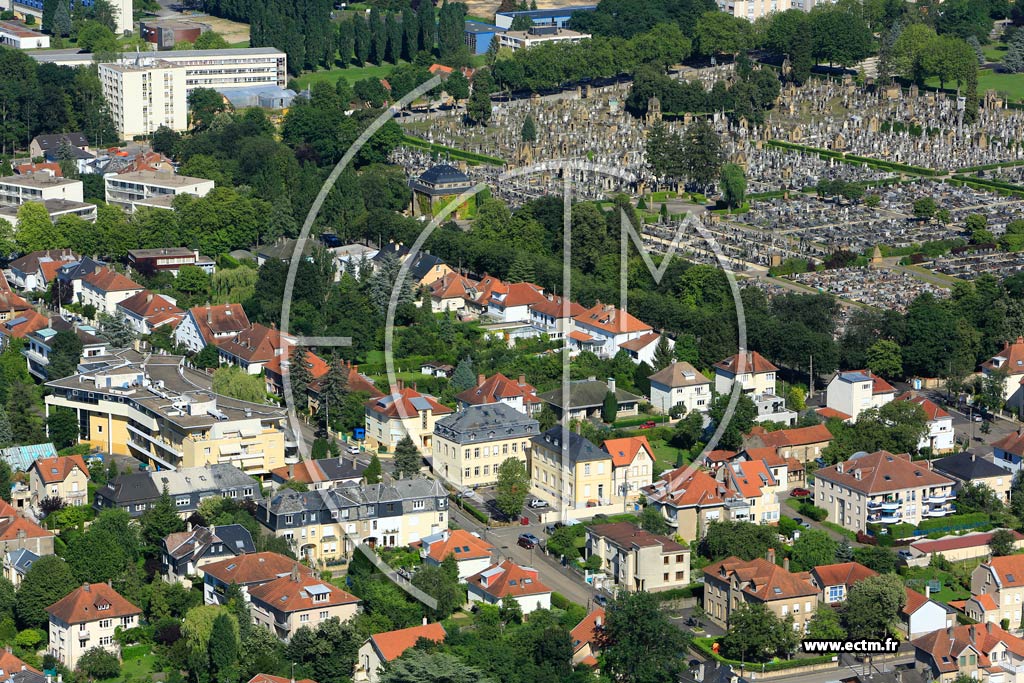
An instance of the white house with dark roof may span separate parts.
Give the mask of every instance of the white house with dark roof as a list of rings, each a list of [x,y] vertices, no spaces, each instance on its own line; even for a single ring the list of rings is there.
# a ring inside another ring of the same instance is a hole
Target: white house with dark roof
[[[879,408],[895,399],[895,389],[889,383],[869,370],[850,370],[836,373],[828,383],[826,394],[826,406],[850,416],[849,421],[855,421],[862,411],[874,408]]]

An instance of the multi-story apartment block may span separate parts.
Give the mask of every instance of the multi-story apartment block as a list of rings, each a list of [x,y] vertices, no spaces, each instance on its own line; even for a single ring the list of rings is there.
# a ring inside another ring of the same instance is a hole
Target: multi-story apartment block
[[[777,368],[760,354],[754,351],[749,351],[744,354],[737,354],[714,364],[715,378],[715,392],[719,394],[726,394],[731,393],[734,382],[740,382],[744,394],[775,394]]]
[[[128,601],[106,583],[85,583],[46,609],[49,619],[49,643],[46,651],[70,669],[74,669],[80,657],[89,649],[100,647],[120,657],[120,644],[115,638],[116,631],[131,629],[138,626],[142,610]]]
[[[987,595],[994,604],[996,622],[1007,618],[1012,626],[1021,623],[1023,602],[1024,604],[1024,555],[1010,555],[1000,557],[994,557],[976,567],[971,575],[971,594],[976,597]]]
[[[656,535],[641,529],[628,522],[620,522],[587,527],[585,553],[587,558],[598,556],[602,562],[601,567],[609,576],[611,582],[622,590],[655,592],[688,585],[690,581],[690,547],[682,545],[665,536]]]
[[[164,171],[138,170],[105,176],[105,198],[108,203],[118,205],[132,211],[139,206],[146,206],[158,208],[172,208],[171,204],[176,196],[186,194],[201,197],[206,196],[215,186],[214,181],[205,179],[179,175]],[[188,249],[188,254],[165,259],[182,261],[176,265],[195,265],[198,257]],[[159,250],[141,250],[143,254]],[[161,259],[157,256],[155,260],[159,263]]]
[[[851,530],[864,531],[869,523],[888,524],[904,523],[916,525],[925,519],[948,516],[955,512],[952,502],[955,497],[953,480],[934,471],[925,464],[912,462],[908,455],[894,455],[885,451],[870,454],[857,452],[844,462],[815,471],[815,505],[828,511],[829,520]]]
[[[144,356],[132,351],[122,351],[105,363],[93,363],[88,372],[46,383],[52,393],[46,397],[46,405],[66,407],[75,410],[80,428],[80,441],[113,453],[137,457],[157,468],[199,467],[219,463],[233,464],[248,474],[266,477],[274,469],[285,465],[284,410],[217,395],[212,392],[209,375],[187,367],[182,356]]]
[[[531,446],[531,439],[540,431],[538,422],[505,403],[494,403],[482,405],[473,405],[437,420],[434,427],[433,454],[434,473],[456,486],[462,488],[493,484],[497,481],[499,467],[509,458],[518,459],[526,468]]]
[[[531,476],[531,490],[534,495],[552,504],[556,509],[569,516],[578,516],[589,507],[608,505],[622,500],[622,493],[615,489],[613,454],[601,449],[585,438],[561,426],[556,426],[534,437],[528,469]],[[633,481],[640,487],[643,480],[639,473]],[[650,476],[648,472],[646,483],[650,483]],[[621,459],[627,457],[624,450]]]
[[[704,570],[704,609],[710,619],[723,628],[728,628],[731,613],[741,604],[762,604],[779,618],[793,617],[793,629],[803,634],[809,621],[813,616],[818,606],[818,590],[807,572],[791,573],[788,569],[775,564],[774,551],[769,551],[768,559],[758,558],[748,562],[733,556],[710,564]]]
[[[68,456],[38,459],[28,469],[30,497],[32,507],[38,507],[40,501],[47,497],[56,498],[71,506],[88,505],[88,485],[90,478],[89,470],[81,455],[76,454]]]
[[[98,69],[103,94],[108,105],[115,128],[122,139],[153,134],[161,125],[176,131],[186,130],[188,126],[187,113],[186,68],[163,60],[138,58],[119,62],[99,64]]]
[[[133,5],[131,0],[111,0],[108,4],[112,11],[115,24],[115,34],[121,36],[131,34],[134,29]],[[21,17],[34,16],[37,25],[41,24],[44,13],[44,2],[40,0],[7,0],[7,2],[0,2],[0,6],[13,12]],[[94,3],[90,0],[82,3],[86,6],[90,6]],[[71,9],[75,8],[75,3],[67,0]]]
[[[72,179],[54,176],[46,173],[29,174],[4,177],[0,177],[0,206],[18,207],[27,202],[44,202],[48,200],[62,200],[79,203],[83,203],[83,184],[81,180]]]
[[[674,407],[681,406],[687,412],[696,411],[705,413],[709,410],[712,397],[711,388],[711,381],[690,364],[679,360],[650,376],[650,395],[652,407],[662,413],[667,415]]]
[[[405,546],[446,529],[448,524],[448,493],[438,481],[426,479],[407,479],[385,484],[343,486],[331,489],[302,492],[284,490],[258,504],[257,517],[261,524],[276,536],[288,539],[301,556],[315,562],[330,562],[349,557],[359,544],[389,546]]]
[[[688,542],[702,538],[706,534],[709,523],[734,519],[749,519],[752,506],[748,499],[733,490],[723,481],[718,480],[706,472],[699,470],[692,472],[686,467],[661,474],[661,478],[642,490],[649,504],[660,510],[664,518],[675,533]]]
[[[792,7],[791,0],[718,0],[719,10],[738,18],[744,18],[752,23],[757,19],[764,17],[776,12],[786,11]]]

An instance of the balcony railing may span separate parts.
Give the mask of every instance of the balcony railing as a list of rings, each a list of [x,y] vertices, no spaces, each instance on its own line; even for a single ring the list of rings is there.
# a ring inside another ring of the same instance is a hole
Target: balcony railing
[[[902,514],[899,512],[887,512],[883,511],[873,515],[869,515],[867,519],[868,523],[894,524],[902,522]]]
[[[923,502],[927,504],[943,504],[953,499],[954,495],[950,492],[936,492],[930,494],[924,498]]]
[[[922,517],[930,518],[941,517],[953,514],[955,510],[952,506],[947,505],[943,505],[924,509],[922,513]]]

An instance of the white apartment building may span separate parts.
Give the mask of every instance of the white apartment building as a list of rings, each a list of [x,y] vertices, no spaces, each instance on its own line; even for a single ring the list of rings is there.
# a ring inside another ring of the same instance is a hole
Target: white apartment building
[[[115,24],[115,34],[123,35],[132,33],[134,28],[133,5],[132,0],[107,0],[114,14]],[[0,0],[0,9],[5,9],[14,12],[16,16],[23,19],[30,15],[35,17],[37,25],[41,23],[43,12],[43,0]],[[72,0],[63,0],[73,6]]]
[[[790,0],[719,0],[718,5],[719,9],[736,17],[746,19],[752,22],[757,19],[768,15],[772,13],[785,11],[794,7]],[[797,7],[803,7],[799,3]]]
[[[22,50],[33,49],[45,49],[50,47],[50,39],[48,35],[27,28],[24,24],[5,21],[1,21],[0,26],[0,45]]]
[[[0,178],[0,206],[6,206],[17,207],[26,202],[32,201],[63,200],[71,202],[83,203],[83,185],[81,180],[76,180],[60,177],[56,177],[46,173],[39,173],[4,177]]]
[[[169,203],[176,195],[189,194],[201,197],[206,195],[216,186],[213,180],[178,175],[161,171],[144,170],[118,174],[113,174],[105,176],[105,198],[108,203],[121,206],[133,211],[137,206],[162,206],[170,209]]]
[[[513,51],[524,48],[528,49],[541,43],[562,42],[579,42],[585,39],[589,39],[591,35],[566,29],[549,26],[540,27],[536,26],[527,31],[509,31],[502,33],[498,33],[494,36],[499,42],[499,47],[507,47]]]
[[[117,630],[127,630],[138,626],[142,610],[131,603],[105,583],[85,583],[46,609],[49,619],[49,641],[47,652],[55,657],[66,667],[74,669],[81,655],[91,648],[100,647],[116,655],[120,656],[120,645],[114,637]]]
[[[114,124],[120,136],[125,139],[143,135],[150,135],[162,125],[177,131],[186,130],[188,126],[187,115],[187,94],[185,84],[186,71],[184,66],[179,66],[163,60],[145,60],[99,64],[98,70],[104,97],[108,103]]]

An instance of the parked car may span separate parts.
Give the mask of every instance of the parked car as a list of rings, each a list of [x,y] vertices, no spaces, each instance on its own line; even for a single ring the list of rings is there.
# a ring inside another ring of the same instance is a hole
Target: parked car
[[[652,420],[649,420],[641,424],[639,428],[642,429],[650,429],[655,427],[656,426],[656,422]]]
[[[793,520],[798,526],[805,528],[810,528],[810,525],[801,517],[794,517]]]
[[[607,607],[608,601],[608,596],[602,593],[599,593],[594,596],[594,603],[603,608]]]
[[[545,534],[551,535],[558,529],[566,525],[561,522],[556,520],[556,522],[549,524],[544,527]]]
[[[529,506],[531,508],[543,508],[548,506],[548,503],[544,500],[537,498],[535,498],[530,501]]]
[[[359,455],[361,451],[360,450],[359,446],[355,445],[349,445],[346,450],[348,454],[353,455]]]
[[[900,559],[905,560],[913,559],[913,555],[911,551],[906,549],[902,549],[897,551],[897,555]]]
[[[972,420],[977,423],[983,422],[984,418],[982,414],[980,413],[974,413],[972,416]]]
[[[518,538],[518,546],[528,549],[531,549],[540,544],[540,539],[529,533],[523,533]]]
[[[811,492],[805,488],[796,488],[791,491],[790,496],[794,498],[806,498],[811,496]]]

